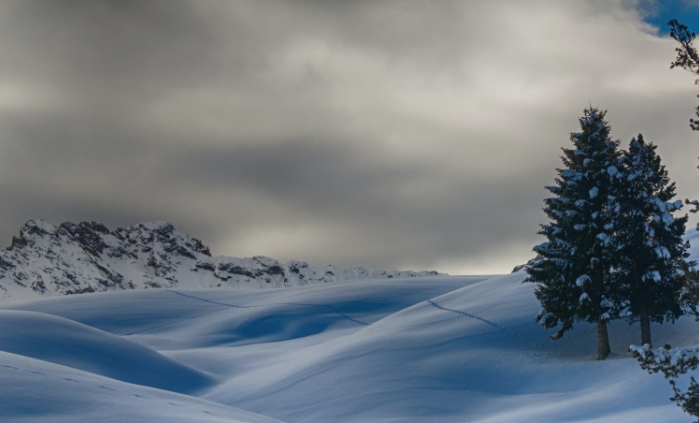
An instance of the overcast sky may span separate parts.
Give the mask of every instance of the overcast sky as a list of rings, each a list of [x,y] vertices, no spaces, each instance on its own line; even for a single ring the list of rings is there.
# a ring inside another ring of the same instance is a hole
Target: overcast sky
[[[297,259],[317,264],[360,265],[376,268],[435,269],[452,273],[502,273],[533,256],[531,246],[543,240],[535,233],[545,217],[541,209],[561,153],[587,104],[607,109],[613,133],[625,146],[637,132],[655,143],[682,197],[699,198],[699,135],[688,128],[699,89],[688,72],[668,69],[676,46],[657,26],[669,17],[695,16],[699,0],[674,0],[673,7],[647,0],[410,1],[322,0],[161,0],[1,0],[0,5],[0,239],[5,246],[28,218],[40,218],[52,222],[97,220],[113,228],[148,220],[165,220],[210,245],[214,254],[237,256],[268,255],[282,260]]]

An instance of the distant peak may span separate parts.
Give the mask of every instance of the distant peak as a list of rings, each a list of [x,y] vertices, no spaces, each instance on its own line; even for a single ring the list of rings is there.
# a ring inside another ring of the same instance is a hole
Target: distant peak
[[[83,229],[88,229],[96,232],[105,233],[105,234],[110,232],[108,228],[103,224],[99,222],[93,221],[84,221],[77,224],[72,222],[65,222],[60,225],[60,229],[64,229],[70,233],[73,233],[78,230]]]
[[[29,219],[25,224],[22,229],[29,230],[30,233],[38,232],[42,232],[49,233],[54,232],[57,228],[52,224],[40,219]]]
[[[141,222],[135,226],[141,227],[148,230],[160,230],[164,229],[169,230],[174,230],[174,226],[166,221],[158,220],[151,221]]]

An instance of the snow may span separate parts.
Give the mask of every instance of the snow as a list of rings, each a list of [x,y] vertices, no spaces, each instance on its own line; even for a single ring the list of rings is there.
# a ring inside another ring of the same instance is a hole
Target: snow
[[[593,188],[589,190],[589,195],[591,199],[596,198],[599,192],[599,190],[597,187],[593,187]]]
[[[139,226],[150,231],[156,230],[164,228],[171,227],[172,225],[167,222],[161,220],[158,220],[154,221],[149,221],[143,222],[137,225]]]
[[[619,423],[645,421],[679,423],[692,421],[667,399],[672,393],[662,376],[645,374],[625,350],[640,337],[638,327],[612,321],[610,332],[614,354],[609,361],[595,362],[596,327],[581,323],[560,341],[548,341],[549,332],[533,321],[540,307],[533,295],[535,284],[521,283],[526,275],[521,272],[505,276],[436,277],[358,281],[275,290],[158,290],[111,292],[2,303],[0,318],[0,421],[17,422],[179,422],[189,421],[310,422],[464,422]],[[676,325],[653,326],[655,341],[679,346],[699,343],[698,323],[683,317]],[[168,366],[175,382],[164,386],[155,369]]]
[[[653,351],[647,343],[642,346],[632,345],[629,350],[636,352],[646,359],[652,351],[657,362],[665,361],[669,361],[672,365],[676,365],[681,362],[699,359],[699,347],[679,348],[666,349],[662,348]]]
[[[214,380],[210,376],[176,362],[140,344],[64,318],[37,312],[0,310],[0,350],[95,373],[118,380],[183,393],[193,392],[213,384]]]
[[[277,420],[209,401],[194,397],[122,382],[109,378],[36,359],[0,351],[0,421],[11,423],[78,423],[82,422],[119,423],[149,422],[153,423],[282,423]]]
[[[274,259],[262,256],[239,258],[222,256],[212,257],[208,248],[200,241],[176,230],[171,224],[163,221],[146,222],[111,231],[103,225],[93,222],[84,222],[79,224],[65,223],[57,227],[41,220],[30,220],[20,231],[20,236],[13,241],[13,246],[0,252],[0,299],[27,299],[48,295],[61,295],[78,293],[166,287],[171,288],[264,289],[328,283],[360,279],[418,277],[438,274],[433,271],[387,270],[372,270],[362,267],[313,266],[305,262],[295,261],[281,263]]]
[[[584,283],[589,281],[591,280],[589,276],[587,275],[582,275],[576,279],[576,285],[580,287],[584,285]]]
[[[645,281],[651,280],[650,281],[658,282],[662,281],[662,277],[658,271],[650,271],[643,275],[642,279]]]
[[[549,423],[688,423],[693,420],[667,399],[673,394],[663,376],[646,374],[626,350],[641,339],[639,326],[611,320],[609,328],[613,354],[603,362],[596,361],[596,326],[582,322],[558,341],[547,339],[555,331],[545,330],[533,320],[541,308],[533,294],[536,285],[522,282],[527,274],[519,272],[504,276],[441,276],[364,280],[272,290],[157,289],[76,295],[0,303],[0,422],[92,423],[169,422],[334,423],[396,422],[493,423],[526,422]],[[681,318],[674,324],[652,325],[655,344],[677,347],[699,345],[699,325],[691,316]],[[691,260],[699,257],[699,233],[691,230],[686,237],[693,244]]]
[[[665,259],[670,259],[671,256],[669,250],[664,246],[658,246],[656,249],[656,253],[658,257],[658,258]]]

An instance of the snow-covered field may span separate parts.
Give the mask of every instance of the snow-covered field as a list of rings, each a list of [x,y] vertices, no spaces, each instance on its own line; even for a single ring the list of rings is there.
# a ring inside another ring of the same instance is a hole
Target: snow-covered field
[[[357,422],[540,422],[679,423],[692,421],[667,399],[672,393],[662,376],[646,374],[626,352],[629,344],[640,341],[638,327],[615,321],[611,327],[613,355],[608,361],[596,362],[595,327],[582,324],[559,341],[548,341],[548,333],[533,322],[538,309],[531,284],[522,284],[524,272],[499,277],[473,276],[347,282],[277,290],[148,290],[78,295],[0,305],[0,422],[307,422],[328,423]],[[689,316],[672,325],[653,325],[655,344],[671,343],[678,346],[699,344],[699,325]]]

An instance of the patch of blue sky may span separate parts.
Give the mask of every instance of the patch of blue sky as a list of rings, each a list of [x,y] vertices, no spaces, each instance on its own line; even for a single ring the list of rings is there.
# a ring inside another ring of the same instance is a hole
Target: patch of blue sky
[[[669,31],[668,20],[675,19],[688,26],[691,31],[695,32],[699,32],[699,0],[656,0],[654,1],[641,1],[639,6],[647,22],[658,28],[661,35],[668,35]]]

